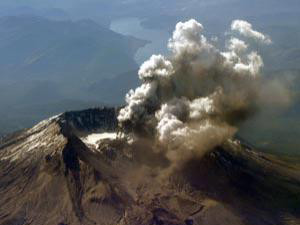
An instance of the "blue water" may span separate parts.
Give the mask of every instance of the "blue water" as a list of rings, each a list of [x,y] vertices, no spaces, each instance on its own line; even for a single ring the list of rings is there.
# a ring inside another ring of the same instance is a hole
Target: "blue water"
[[[137,18],[123,18],[121,19],[113,20],[110,25],[110,29],[116,32],[125,35],[129,35],[141,39],[146,40],[151,42],[138,50],[135,56],[135,60],[139,65],[149,58],[152,54],[161,54],[165,55],[168,54],[167,45],[168,39],[170,38],[170,34],[164,30],[154,29],[147,29],[141,26],[141,20]]]

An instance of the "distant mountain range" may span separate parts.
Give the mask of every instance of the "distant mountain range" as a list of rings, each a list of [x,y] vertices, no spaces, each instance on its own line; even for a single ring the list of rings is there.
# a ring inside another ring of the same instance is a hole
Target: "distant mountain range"
[[[0,17],[0,100],[1,104],[0,113],[0,122],[1,126],[0,133],[15,130],[32,124],[37,121],[50,115],[48,112],[55,113],[70,109],[76,109],[106,102],[106,96],[110,95],[109,104],[121,103],[127,90],[137,84],[137,74],[126,75],[126,82],[121,76],[128,71],[136,71],[138,67],[134,59],[135,52],[148,42],[138,39],[118,34],[90,20],[81,20],[77,22],[69,21],[56,21],[34,16],[20,16]],[[124,81],[117,89],[113,86],[120,80]],[[41,109],[48,107],[53,106],[49,112]],[[73,102],[79,103],[75,108]],[[103,83],[104,89],[100,87]]]
[[[1,17],[6,16],[25,16],[25,15],[29,16],[33,16],[33,15],[42,17],[55,20],[65,20],[70,19],[70,15],[69,17],[68,13],[61,9],[57,8],[47,8],[39,10],[28,6],[19,6],[17,7],[0,9],[0,15]]]
[[[63,80],[67,78],[79,78],[88,82],[102,78],[108,78],[136,67],[133,57],[137,49],[146,43],[140,40],[120,35],[100,26],[91,20],[84,20],[76,22],[66,21],[52,21],[40,17],[22,16],[18,17],[5,17],[0,19],[0,68],[1,78],[7,80],[11,80],[15,78],[26,78],[26,80],[36,78],[40,79]]]

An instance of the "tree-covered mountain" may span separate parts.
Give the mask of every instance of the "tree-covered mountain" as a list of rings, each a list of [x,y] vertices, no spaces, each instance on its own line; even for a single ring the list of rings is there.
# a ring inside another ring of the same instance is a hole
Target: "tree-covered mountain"
[[[133,58],[137,49],[147,42],[134,38],[121,35],[101,26],[90,20],[81,20],[77,22],[69,21],[55,21],[33,16],[23,16],[4,17],[0,18],[0,100],[1,104],[0,117],[1,130],[10,131],[21,128],[25,125],[28,125],[50,115],[40,110],[35,111],[29,109],[46,107],[51,104],[54,108],[51,112],[67,111],[69,102],[75,100],[85,106],[93,106],[87,102],[108,102],[101,96],[106,94],[100,90],[97,96],[86,91],[91,86],[104,79],[109,80],[127,71],[136,70],[137,66]],[[117,96],[113,102],[121,102],[124,96]],[[137,82],[123,86],[126,90]],[[111,82],[108,89],[112,90],[115,82]],[[80,104],[74,108],[72,104],[71,110],[81,108]],[[65,107],[61,107],[61,102],[65,102]],[[33,112],[27,115],[26,111]]]
[[[17,77],[22,78],[57,79],[72,78],[76,77],[87,80],[112,77],[111,76],[137,67],[133,59],[134,52],[144,43],[135,39],[122,36],[98,25],[90,20],[84,20],[76,22],[66,21],[52,21],[38,17],[21,16],[19,17],[5,17],[0,19],[0,75],[2,79],[9,80]]]

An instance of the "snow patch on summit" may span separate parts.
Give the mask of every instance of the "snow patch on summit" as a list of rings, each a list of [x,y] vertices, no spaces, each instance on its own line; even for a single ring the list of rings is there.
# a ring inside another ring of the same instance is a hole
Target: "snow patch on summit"
[[[98,144],[103,140],[108,139],[113,140],[117,138],[117,133],[115,132],[106,132],[102,133],[96,133],[90,134],[87,136],[81,139],[85,144],[93,146],[97,148],[98,148]]]
[[[51,148],[56,149],[63,145],[65,141],[64,136],[60,132],[60,128],[56,122],[60,119],[60,114],[50,118],[42,121],[32,128],[24,132],[16,141],[11,143],[7,148],[7,149],[0,159],[0,161],[4,161],[9,160],[7,161],[13,162],[20,159],[25,159],[29,157],[29,155],[33,154],[37,156],[42,154],[46,150]]]
[[[58,120],[62,114],[59,114],[44,120],[40,122],[36,125],[27,131],[28,134],[32,134],[36,132],[38,132],[42,129],[46,127],[51,123]]]

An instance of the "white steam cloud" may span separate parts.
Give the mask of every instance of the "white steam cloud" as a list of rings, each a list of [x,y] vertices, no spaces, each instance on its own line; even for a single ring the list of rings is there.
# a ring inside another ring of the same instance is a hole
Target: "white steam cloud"
[[[272,43],[271,39],[267,36],[257,31],[253,30],[252,25],[246,21],[240,20],[234,20],[231,25],[231,30],[233,31],[237,31],[242,35],[246,37],[253,38],[258,41],[260,41],[266,44],[270,44]]]
[[[126,96],[127,106],[121,109],[118,118],[120,124],[124,127],[155,138],[161,144],[165,146],[166,156],[173,162],[183,161],[196,156],[201,156],[234,135],[240,122],[245,119],[255,110],[260,72],[263,66],[262,58],[254,51],[249,50],[249,46],[242,40],[233,37],[227,42],[225,52],[218,49],[202,34],[204,27],[195,20],[178,23],[172,37],[169,41],[168,46],[172,54],[169,58],[159,55],[154,55],[142,65],[139,71],[139,77],[143,84],[135,90],[131,90]],[[237,20],[232,23],[232,30],[236,30],[245,36],[255,38],[267,44],[271,41],[265,35],[253,30],[251,24]]]

